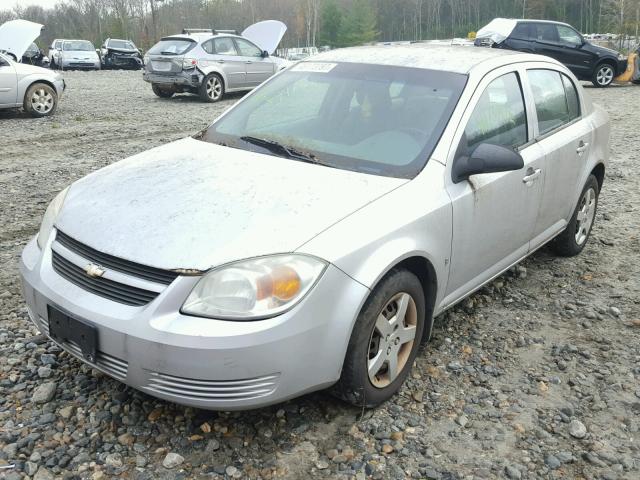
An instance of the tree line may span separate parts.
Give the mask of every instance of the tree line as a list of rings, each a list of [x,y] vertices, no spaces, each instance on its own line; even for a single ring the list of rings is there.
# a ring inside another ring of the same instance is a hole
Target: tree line
[[[17,3],[15,8],[0,10],[0,23],[15,18],[22,18],[44,24],[45,30],[39,41],[43,47],[54,38],[79,38],[91,40],[97,45],[107,37],[131,39],[143,48],[148,48],[164,35],[179,33],[184,27],[230,29],[241,31],[247,26],[260,20],[275,19],[283,21],[289,28],[281,46],[287,47],[322,46],[340,47],[378,41],[401,41],[459,37],[465,37],[496,17],[551,19],[569,23],[584,33],[615,33],[638,37],[640,22],[640,0],[59,0],[54,7],[47,9],[36,6],[23,7]]]

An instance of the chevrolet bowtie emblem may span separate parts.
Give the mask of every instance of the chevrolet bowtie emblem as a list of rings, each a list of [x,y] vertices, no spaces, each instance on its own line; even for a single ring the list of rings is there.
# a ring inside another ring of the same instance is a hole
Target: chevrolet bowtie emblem
[[[106,270],[98,265],[94,264],[88,264],[84,269],[86,273],[89,277],[96,278],[102,277],[106,271]]]

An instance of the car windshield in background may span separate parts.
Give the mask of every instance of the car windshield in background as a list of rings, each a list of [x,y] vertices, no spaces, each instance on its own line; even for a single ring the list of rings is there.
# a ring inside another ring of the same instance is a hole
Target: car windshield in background
[[[155,55],[161,54],[166,55],[181,55],[187,52],[191,48],[195,45],[195,42],[187,40],[173,39],[163,39],[149,50],[148,54]]]
[[[135,50],[135,47],[132,42],[120,40],[110,40],[108,44],[109,49],[110,48],[119,49],[131,50]]]
[[[303,62],[277,76],[209,127],[202,136],[202,140],[227,146],[277,155],[299,161],[305,161],[358,172],[402,178],[413,178],[424,167],[443,131],[466,83],[467,77],[461,74],[413,68],[347,63]]]
[[[87,41],[67,41],[63,43],[63,51],[94,51],[95,49],[91,42]]]

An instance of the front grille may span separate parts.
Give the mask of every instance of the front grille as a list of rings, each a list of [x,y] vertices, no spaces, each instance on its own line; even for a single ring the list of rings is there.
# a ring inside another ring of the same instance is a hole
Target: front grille
[[[219,381],[211,380],[202,380],[186,378],[155,372],[151,372],[147,390],[175,397],[201,401],[232,401],[249,400],[269,395],[276,389],[280,375],[276,373],[270,375],[248,379]]]
[[[105,254],[81,243],[58,230],[56,237],[56,241],[75,253],[81,256],[91,262],[106,268],[115,270],[129,275],[165,285],[169,285],[178,277],[177,273],[143,265],[128,261],[111,255]]]
[[[54,270],[60,275],[72,283],[86,290],[95,294],[123,304],[134,306],[142,306],[148,303],[158,296],[159,293],[146,290],[99,277],[96,278],[88,276],[83,268],[77,266],[63,257],[57,251],[52,251],[52,262]]]

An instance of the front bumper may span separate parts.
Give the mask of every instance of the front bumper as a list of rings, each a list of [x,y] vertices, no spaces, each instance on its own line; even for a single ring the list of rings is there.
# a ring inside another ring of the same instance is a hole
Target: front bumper
[[[280,402],[307,392],[327,387],[338,380],[353,324],[369,290],[335,267],[330,265],[311,293],[290,311],[268,320],[244,322],[215,320],[183,315],[178,311],[199,277],[179,277],[151,302],[143,307],[131,307],[94,295],[70,282],[56,273],[51,264],[51,242],[42,252],[33,239],[22,252],[20,270],[25,298],[31,319],[42,332],[48,334],[48,318],[47,305],[51,305],[95,326],[98,332],[98,352],[95,362],[87,362],[74,344],[59,345],[85,362],[110,376],[151,395],[178,403],[201,408],[227,410],[254,408]]]
[[[61,65],[63,69],[89,69],[87,70],[100,69],[101,67],[101,63],[99,59],[94,61],[86,61],[70,59],[61,59]]]
[[[625,59],[621,60],[617,60],[616,75],[616,76],[620,75],[626,71],[628,64],[628,59]]]
[[[196,69],[189,71],[184,71],[177,73],[159,73],[151,72],[145,69],[143,73],[143,79],[147,82],[154,84],[160,84],[168,86],[178,86],[194,88],[198,88],[201,84],[205,76],[198,70]]]

